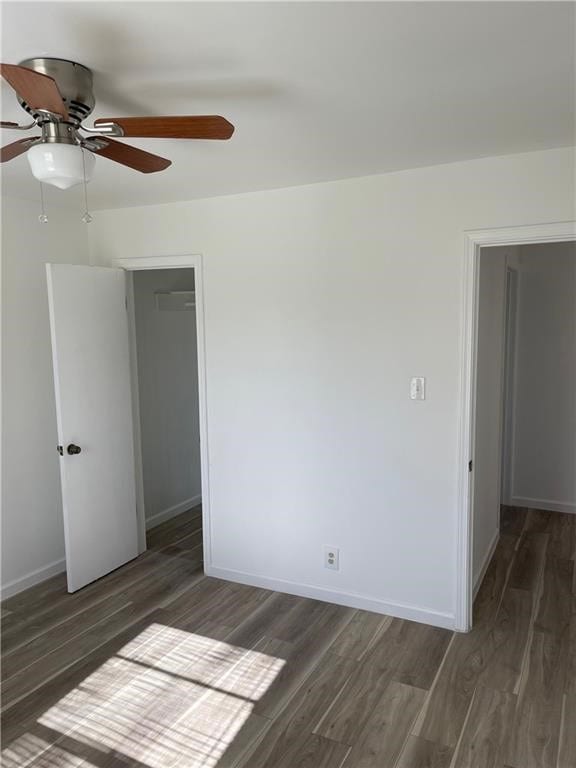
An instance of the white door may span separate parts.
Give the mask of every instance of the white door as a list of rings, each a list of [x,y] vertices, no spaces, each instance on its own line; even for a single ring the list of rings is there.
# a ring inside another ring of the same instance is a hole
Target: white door
[[[68,591],[73,592],[137,556],[138,548],[128,325],[126,305],[125,272],[119,269],[57,264],[47,264],[47,271],[57,416],[64,522]]]

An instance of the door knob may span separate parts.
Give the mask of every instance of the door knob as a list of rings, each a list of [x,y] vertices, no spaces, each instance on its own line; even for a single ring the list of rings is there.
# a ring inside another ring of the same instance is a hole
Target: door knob
[[[68,454],[71,455],[75,455],[80,453],[82,449],[78,446],[74,444],[69,444],[66,449]]]

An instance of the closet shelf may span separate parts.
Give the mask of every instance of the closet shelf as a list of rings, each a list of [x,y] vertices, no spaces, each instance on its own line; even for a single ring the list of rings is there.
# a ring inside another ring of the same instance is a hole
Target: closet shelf
[[[196,305],[195,298],[195,291],[190,291],[177,290],[173,291],[154,291],[156,306],[157,311],[190,311],[194,310]]]

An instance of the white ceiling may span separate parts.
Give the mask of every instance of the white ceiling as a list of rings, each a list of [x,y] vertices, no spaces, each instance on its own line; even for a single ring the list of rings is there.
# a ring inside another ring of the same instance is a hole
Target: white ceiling
[[[167,172],[144,176],[100,157],[89,189],[93,209],[165,202],[316,182],[467,159],[564,146],[574,143],[574,4],[562,2],[284,2],[113,2],[39,3],[3,2],[2,59],[13,64],[32,56],[45,55],[75,60],[94,69],[97,106],[92,116],[184,114],[223,114],[237,126],[230,142],[135,140],[131,143],[174,160]],[[5,193],[23,197],[38,197],[38,186],[30,174],[25,155],[2,167]],[[9,87],[2,84],[3,120],[26,118]],[[4,131],[3,144],[22,137],[20,133]],[[78,190],[49,192],[53,195],[79,195]]]

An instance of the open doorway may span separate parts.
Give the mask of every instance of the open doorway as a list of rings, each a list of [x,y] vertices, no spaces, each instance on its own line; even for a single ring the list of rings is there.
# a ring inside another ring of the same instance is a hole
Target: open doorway
[[[136,378],[135,396],[138,421],[141,464],[144,517],[146,530],[197,509],[202,502],[201,481],[197,336],[194,268],[135,271],[131,273],[133,314],[133,374]]]
[[[561,530],[566,532],[566,559],[573,559],[576,542],[576,242],[566,241],[480,248],[478,258],[476,351],[472,502],[472,573],[473,595],[477,593],[498,545],[504,569],[522,547],[533,547],[527,555],[538,558],[542,569],[546,560],[561,555],[560,549],[546,552],[547,539],[539,540],[537,553],[529,533],[548,534],[548,538],[559,538]],[[528,586],[517,577],[515,587]]]
[[[501,279],[494,281],[500,288],[496,295],[496,311],[493,303],[488,302],[486,317],[499,338],[500,356],[491,353],[492,374],[489,378],[496,384],[499,425],[489,431],[493,451],[481,446],[490,460],[486,476],[482,472],[477,435],[483,433],[486,422],[477,405],[482,375],[482,362],[479,358],[480,324],[480,271],[482,255],[497,248],[521,248],[529,245],[572,244],[576,243],[576,221],[563,222],[470,231],[465,233],[462,272],[463,289],[459,437],[457,468],[457,527],[456,546],[457,558],[455,608],[455,629],[468,632],[473,626],[474,593],[489,568],[493,573],[499,538],[501,487],[506,482],[503,476],[503,425],[509,417],[510,411],[504,409],[505,306],[506,278],[508,268],[513,268],[513,259],[500,259]],[[483,552],[477,545],[477,515],[479,487],[488,489],[493,502],[488,513],[494,526],[483,539],[490,545]],[[487,397],[494,402],[494,384]],[[565,518],[576,524],[576,515]],[[576,363],[576,350],[572,350],[572,360]],[[494,314],[500,316],[500,322],[495,322]],[[494,411],[487,412],[493,421]]]
[[[146,505],[144,476],[142,420],[138,373],[138,342],[136,324],[135,279],[155,292],[154,301],[155,310],[166,324],[178,323],[177,315],[192,318],[194,333],[186,337],[190,345],[188,360],[192,367],[186,410],[193,410],[192,441],[194,447],[190,449],[189,483],[197,483],[199,470],[201,503],[193,507],[195,517],[201,525],[202,559],[206,567],[210,562],[210,505],[207,429],[206,379],[202,255],[187,255],[127,258],[118,258],[114,264],[127,274],[127,300],[130,342],[133,415],[133,432],[135,451],[135,469],[139,552],[147,550],[147,520],[149,527],[163,520],[160,524],[171,530],[178,521],[170,516],[179,514],[177,504],[186,506],[195,501],[194,486],[187,486],[193,495],[177,500],[167,506],[158,502],[158,495],[154,506]],[[155,275],[147,280],[141,277],[149,274]],[[170,440],[169,429],[164,440]],[[182,308],[174,309],[174,303]],[[176,424],[182,416],[179,412]],[[193,297],[189,294],[193,287]]]

